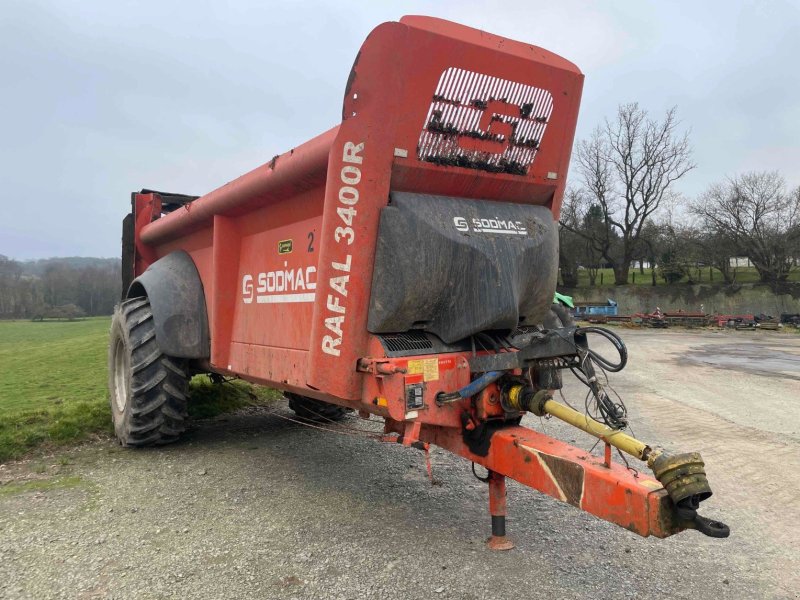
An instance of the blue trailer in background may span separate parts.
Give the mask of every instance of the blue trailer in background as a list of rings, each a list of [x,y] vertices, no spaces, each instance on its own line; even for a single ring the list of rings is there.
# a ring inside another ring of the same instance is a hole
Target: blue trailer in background
[[[608,299],[606,303],[590,302],[577,302],[573,301],[574,307],[572,311],[573,316],[577,319],[598,316],[603,316],[605,317],[618,315],[618,308],[617,304],[614,300]]]

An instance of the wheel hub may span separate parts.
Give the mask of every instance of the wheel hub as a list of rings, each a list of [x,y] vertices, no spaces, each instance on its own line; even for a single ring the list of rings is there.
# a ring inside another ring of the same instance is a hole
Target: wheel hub
[[[116,343],[114,351],[114,402],[116,407],[119,412],[123,412],[127,403],[129,388],[129,379],[128,375],[129,369],[129,359],[124,342],[120,339]]]

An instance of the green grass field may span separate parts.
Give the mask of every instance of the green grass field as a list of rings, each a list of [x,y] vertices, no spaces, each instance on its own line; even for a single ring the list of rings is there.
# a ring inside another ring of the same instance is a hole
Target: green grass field
[[[714,268],[705,267],[692,270],[693,282],[702,284],[723,285],[724,280],[720,271]],[[754,267],[737,267],[736,271],[735,284],[759,283],[758,273]],[[652,269],[646,268],[641,273],[639,269],[631,269],[629,273],[628,284],[633,285],[652,285]],[[599,269],[595,285],[614,286],[614,276],[613,269]],[[590,287],[588,270],[582,269],[578,271],[578,288]],[[800,269],[795,269],[790,273],[788,281],[800,281]],[[668,285],[657,273],[656,278],[656,286]],[[685,277],[674,285],[687,284],[689,278]]]
[[[56,445],[84,440],[94,435],[113,433],[107,391],[106,356],[110,317],[71,321],[0,321],[0,462],[19,457],[32,448],[42,445]],[[194,418],[206,418],[250,404],[262,404],[280,396],[277,392],[239,382],[215,386],[205,377],[196,377],[192,382],[190,413]]]

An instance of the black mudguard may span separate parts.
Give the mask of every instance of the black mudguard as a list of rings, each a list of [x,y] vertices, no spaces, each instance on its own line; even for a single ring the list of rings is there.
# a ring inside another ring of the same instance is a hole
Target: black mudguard
[[[183,250],[173,252],[155,262],[132,282],[127,292],[127,298],[146,296],[149,300],[154,318],[156,337],[159,347],[164,354],[173,357],[195,359],[208,358],[210,354],[210,341],[208,319],[203,285],[196,267],[190,255]]]
[[[383,334],[421,330],[434,334],[449,344],[486,330],[514,331],[519,325],[539,325],[550,311],[558,275],[558,228],[550,210],[544,206],[397,192],[392,192],[390,205],[382,208],[368,320],[368,331]]]

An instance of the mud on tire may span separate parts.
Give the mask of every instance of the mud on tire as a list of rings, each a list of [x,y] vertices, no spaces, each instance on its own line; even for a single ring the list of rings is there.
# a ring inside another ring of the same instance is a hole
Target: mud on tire
[[[164,355],[160,350],[156,341],[153,317],[149,302],[146,298],[136,298],[125,301],[117,307],[112,322],[109,349],[109,392],[115,435],[123,446],[146,446],[164,444],[176,441],[185,428],[187,409],[188,376],[184,368],[183,361]]]
[[[289,400],[289,406],[299,418],[311,421],[321,422],[330,421],[337,421],[343,419],[350,410],[339,406],[307,397],[291,393],[284,393],[285,397]]]

